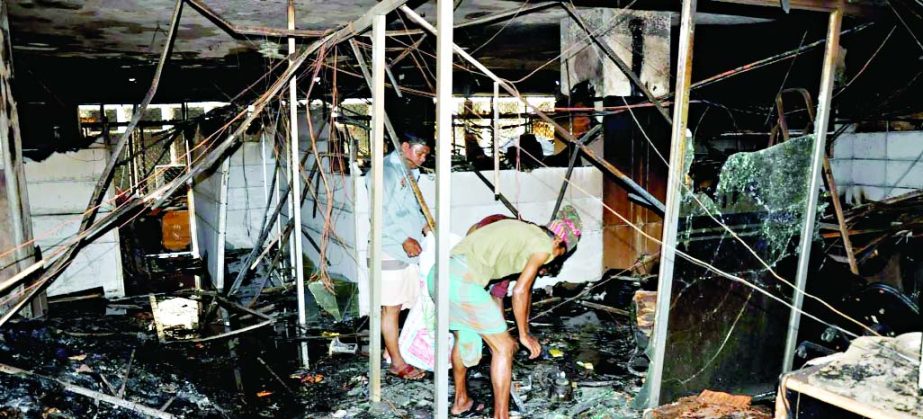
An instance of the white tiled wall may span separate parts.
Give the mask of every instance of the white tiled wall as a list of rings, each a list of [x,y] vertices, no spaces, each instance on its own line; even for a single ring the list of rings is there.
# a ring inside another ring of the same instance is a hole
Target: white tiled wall
[[[334,192],[335,203],[333,228],[344,243],[328,241],[329,271],[359,283],[360,294],[360,311],[365,314],[368,308],[365,296],[368,278],[366,263],[369,231],[369,200],[364,177],[358,177],[358,193],[353,194],[352,178],[335,175],[332,183],[338,186]],[[555,278],[540,278],[536,283],[537,288],[563,281],[574,282],[594,281],[599,279],[603,271],[602,256],[602,173],[594,167],[577,167],[573,172],[571,185],[565,197],[565,204],[572,204],[580,213],[584,226],[584,234],[577,251],[565,264],[559,276]],[[522,212],[525,219],[544,224],[549,219],[567,168],[545,168],[529,172],[501,171],[501,191]],[[452,174],[452,211],[451,232],[462,237],[471,225],[488,215],[497,213],[508,214],[506,208],[494,199],[493,192],[471,172],[457,172]],[[318,237],[324,222],[321,214],[313,218],[313,202],[309,199],[302,211],[305,224],[313,231],[312,237]],[[435,200],[435,179],[425,175],[420,179],[420,188],[431,207]],[[304,251],[316,264],[319,256],[315,249],[305,240]],[[492,180],[492,172],[484,172],[485,176]]]
[[[108,152],[103,144],[95,144],[88,148],[73,152],[55,153],[40,162],[26,161],[25,168],[34,237],[46,257],[59,248],[59,243],[77,232],[84,211],[100,175],[104,169],[108,158]],[[107,297],[123,296],[125,292],[118,232],[115,228],[84,248],[64,272],[48,289],[48,296],[66,294],[102,286]],[[104,196],[104,204],[100,209],[97,220],[112,210],[111,199],[113,195],[111,190]]]
[[[849,203],[876,201],[923,188],[923,131],[903,131],[897,132],[863,133],[846,133],[835,141],[831,162],[840,195]]]

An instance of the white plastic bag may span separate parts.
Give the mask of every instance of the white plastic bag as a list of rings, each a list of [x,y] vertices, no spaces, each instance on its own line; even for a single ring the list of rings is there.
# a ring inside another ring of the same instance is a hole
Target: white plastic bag
[[[424,240],[422,253],[420,257],[420,272],[419,281],[420,291],[416,303],[411,307],[399,337],[399,348],[402,356],[406,362],[419,369],[430,371],[434,370],[435,360],[434,346],[435,338],[435,327],[433,316],[435,305],[426,286],[426,279],[435,261],[435,239],[433,235],[429,235]],[[453,234],[450,240],[453,246],[462,238]],[[454,344],[454,336],[449,334],[449,348]]]
[[[434,346],[435,338],[434,334],[426,324],[424,312],[426,304],[434,305],[426,289],[424,282],[421,294],[409,312],[399,337],[399,348],[402,356],[406,362],[419,369],[430,371],[434,370],[435,359]],[[453,337],[450,333],[449,340],[450,348],[453,343]]]

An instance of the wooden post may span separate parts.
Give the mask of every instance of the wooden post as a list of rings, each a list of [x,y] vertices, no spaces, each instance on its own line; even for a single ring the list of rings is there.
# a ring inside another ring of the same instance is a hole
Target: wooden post
[[[832,172],[832,169],[829,158],[825,155],[823,159],[823,169],[827,182],[828,190],[830,194],[843,243],[851,272],[856,275],[859,275],[858,263],[857,262],[851,240],[845,220],[841,202],[838,194],[836,182]]]

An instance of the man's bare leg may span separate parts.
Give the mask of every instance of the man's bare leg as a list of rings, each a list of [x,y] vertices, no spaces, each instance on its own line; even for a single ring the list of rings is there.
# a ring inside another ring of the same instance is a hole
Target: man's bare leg
[[[458,415],[472,408],[473,401],[470,397],[467,390],[467,369],[462,360],[459,349],[457,344],[453,346],[451,354],[452,369],[455,391],[454,403],[450,410],[451,415]],[[458,342],[458,333],[454,331],[455,337],[455,341]]]
[[[512,367],[513,355],[519,344],[506,332],[495,334],[481,336],[491,349],[492,357],[490,371],[494,400],[494,419],[509,419],[509,403],[512,374]]]
[[[392,365],[390,371],[394,373],[402,371],[406,366],[406,362],[402,357],[399,350],[399,318],[401,306],[382,306],[381,330],[385,346],[388,353],[391,358]],[[423,377],[424,373],[414,368],[414,372],[403,378],[418,379]]]

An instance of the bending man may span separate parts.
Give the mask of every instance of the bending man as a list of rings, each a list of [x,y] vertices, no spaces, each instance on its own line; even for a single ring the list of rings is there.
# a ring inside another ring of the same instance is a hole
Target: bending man
[[[509,334],[502,310],[484,288],[491,281],[519,273],[512,295],[513,311],[518,331],[518,340],[530,351],[530,359],[534,359],[541,354],[541,344],[530,334],[528,321],[531,305],[531,290],[538,272],[542,267],[574,250],[581,234],[579,219],[574,208],[567,205],[547,228],[514,219],[497,221],[479,228],[466,237],[452,249],[449,265],[449,328],[455,333],[455,343],[451,356],[455,389],[455,400],[450,412],[454,415],[464,415],[478,412],[484,408],[468,395],[466,381],[467,369],[480,363],[483,341],[487,342],[492,354],[490,373],[494,399],[494,418],[509,418],[509,403],[513,356],[518,346],[517,341]],[[429,291],[434,297],[434,268],[428,276]]]

